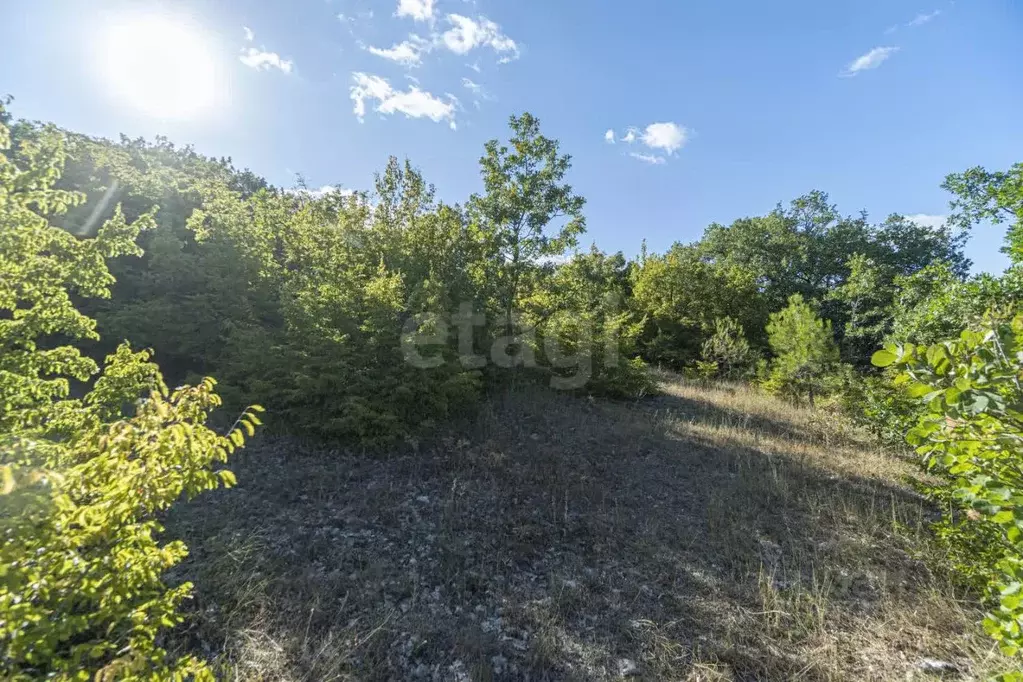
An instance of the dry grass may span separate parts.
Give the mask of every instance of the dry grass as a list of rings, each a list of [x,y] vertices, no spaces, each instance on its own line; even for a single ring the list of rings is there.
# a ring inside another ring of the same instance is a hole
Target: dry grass
[[[620,678],[690,680],[900,680],[926,678],[926,658],[949,663],[946,679],[978,679],[1006,664],[979,630],[977,609],[918,557],[929,552],[924,527],[931,510],[903,484],[906,465],[856,440],[857,435],[824,415],[801,410],[739,386],[691,387],[666,374],[662,395],[634,404],[605,403],[525,389],[492,401],[466,432],[380,460],[287,440],[262,440],[234,465],[240,486],[204,497],[176,512],[168,525],[193,551],[180,573],[197,582],[196,617],[180,641],[216,661],[223,678],[235,680],[423,679],[428,680],[595,680]]]

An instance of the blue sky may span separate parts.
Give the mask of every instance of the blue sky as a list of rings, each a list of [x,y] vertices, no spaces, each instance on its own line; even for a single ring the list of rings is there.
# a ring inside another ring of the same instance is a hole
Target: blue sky
[[[811,189],[824,189],[846,214],[865,209],[875,221],[892,212],[933,217],[946,213],[948,197],[939,186],[945,174],[975,165],[1002,170],[1023,157],[1023,4],[1012,0],[796,0],[759,1],[604,0],[183,0],[173,3],[41,0],[8,8],[0,32],[0,92],[15,95],[14,114],[101,136],[163,134],[290,187],[300,172],[309,184],[367,188],[390,154],[410,157],[448,201],[460,201],[480,187],[476,162],[486,139],[505,136],[508,115],[529,110],[575,159],[570,181],[587,199],[588,243],[634,255],[644,237],[652,251],[699,238],[706,225],[764,212]],[[1000,271],[1007,262],[999,251],[1003,229],[977,229],[968,249],[976,270]]]

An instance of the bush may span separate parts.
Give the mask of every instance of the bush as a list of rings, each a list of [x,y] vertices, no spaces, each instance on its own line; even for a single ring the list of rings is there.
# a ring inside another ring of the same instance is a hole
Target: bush
[[[53,189],[64,161],[62,137],[51,129],[24,140],[12,151],[7,128],[0,122],[0,435],[0,534],[0,671],[4,679],[106,680],[212,679],[205,665],[193,657],[174,658],[157,643],[158,634],[182,621],[178,606],[190,596],[191,584],[165,587],[160,576],[188,553],[181,541],[162,544],[154,537],[163,530],[154,515],[181,499],[235,480],[229,471],[213,469],[252,434],[260,419],[249,410],[225,438],[204,425],[211,410],[220,404],[211,379],[169,392],[148,352],[135,353],[124,343],[106,361],[104,371],[82,398],[70,398],[70,379],[86,382],[98,371],[97,363],[66,341],[97,338],[94,321],[75,308],[71,297],[107,297],[112,280],[105,258],[140,253],[134,242],[139,230],[153,223],[148,215],[129,225],[118,208],[92,239],[80,239],[52,225],[37,211],[58,213],[82,202],[82,195]]]
[[[706,362],[715,363],[717,367],[717,373],[728,379],[735,379],[747,377],[756,363],[757,358],[746,338],[742,326],[736,321],[727,316],[715,319],[714,324],[715,330],[713,335],[704,342],[702,349],[702,360]]]
[[[788,307],[771,315],[767,329],[770,345],[775,357],[771,363],[769,376],[763,387],[770,392],[797,399],[805,395],[813,407],[816,395],[825,392],[825,379],[837,366],[839,355],[833,337],[830,321],[822,320],[808,303],[798,293],[789,298]]]
[[[624,305],[629,289],[628,263],[622,253],[608,255],[591,246],[589,252],[577,253],[567,262],[559,265],[549,274],[542,272],[534,283],[532,295],[522,301],[524,328],[535,330],[537,338],[529,344],[536,362],[545,369],[538,373],[555,389],[619,398],[637,397],[655,389],[645,362],[635,356],[644,321]]]
[[[873,364],[902,370],[894,380],[910,398],[918,399],[924,409],[915,426],[905,435],[908,442],[916,447],[927,470],[942,477],[943,483],[929,491],[948,508],[938,534],[954,546],[953,558],[971,580],[983,579],[992,605],[983,625],[1007,655],[1016,655],[1023,647],[1023,449],[1023,389],[1019,383],[1023,365],[1023,315],[1008,322],[990,321],[980,328],[964,330],[958,338],[926,346],[890,344],[873,355]]]

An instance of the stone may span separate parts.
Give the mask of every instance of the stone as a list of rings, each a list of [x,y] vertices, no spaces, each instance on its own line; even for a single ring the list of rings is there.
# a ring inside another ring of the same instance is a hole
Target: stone
[[[639,667],[633,659],[626,658],[622,658],[617,661],[619,675],[622,677],[627,677],[639,675]]]

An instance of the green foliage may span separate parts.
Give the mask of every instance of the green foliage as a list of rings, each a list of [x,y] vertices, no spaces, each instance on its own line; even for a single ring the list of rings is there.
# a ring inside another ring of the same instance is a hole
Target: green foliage
[[[704,385],[708,384],[719,375],[719,367],[718,362],[697,360],[690,366],[683,368],[683,374],[687,379]]]
[[[750,273],[757,281],[772,311],[782,308],[792,294],[799,293],[807,300],[823,300],[831,290],[842,285],[850,275],[850,256],[858,253],[893,275],[908,275],[936,261],[945,261],[951,264],[956,272],[965,273],[970,265],[961,252],[966,235],[954,234],[950,228],[933,229],[918,225],[898,215],[891,216],[880,225],[870,226],[865,215],[843,217],[824,192],[815,191],[791,202],[787,209],[779,206],[767,216],[739,219],[729,226],[715,224],[708,227],[699,245],[702,257],[718,264],[729,264]]]
[[[825,377],[837,366],[839,355],[833,337],[830,321],[822,320],[810,304],[806,303],[800,294],[792,294],[786,308],[771,315],[767,330],[770,346],[775,356],[771,364],[770,376],[764,387],[769,391],[797,399],[805,395],[813,406],[815,397],[823,392]]]
[[[652,391],[654,387],[642,359],[636,357],[637,343],[643,327],[643,320],[625,306],[630,291],[629,266],[621,252],[608,257],[594,246],[588,253],[575,255],[569,262],[557,268],[547,287],[526,303],[526,309],[538,316],[538,329],[544,341],[540,356],[556,375],[552,387],[585,389],[588,393],[616,397],[635,397]],[[585,380],[585,386],[572,386]]]
[[[702,240],[628,263],[622,256],[585,254],[564,265],[555,264],[584,231],[583,201],[566,182],[571,161],[528,113],[511,119],[510,140],[488,142],[480,162],[483,191],[460,206],[435,201],[432,189],[412,164],[391,159],[370,193],[280,191],[254,175],[160,139],[153,143],[122,138],[117,144],[70,134],[68,168],[59,186],[84,192],[92,205],[73,207],[57,222],[74,235],[91,235],[120,206],[126,222],[156,223],[138,237],[144,256],[113,258],[111,299],[86,299],[79,304],[103,338],[84,348],[93,359],[114,351],[117,338],[152,348],[173,383],[213,373],[229,406],[255,401],[269,405],[279,427],[373,444],[410,436],[471,405],[486,383],[522,376],[561,382],[591,373],[585,392],[630,396],[651,390],[642,359],[684,368],[705,356],[729,376],[741,375],[767,347],[766,322],[795,293],[802,293],[837,330],[844,359],[860,365],[893,324],[898,307],[884,299],[902,294],[897,283],[938,260],[948,261],[951,274],[964,270],[960,239],[945,229],[922,228],[896,215],[873,227],[862,217],[842,217],[824,194],[816,191],[766,215],[710,227]],[[742,329],[751,360],[735,360],[717,324],[728,317]],[[505,343],[511,371],[495,366],[492,350]],[[39,126],[16,124],[15,135],[31,139]],[[409,352],[420,353],[429,366],[412,366]],[[462,335],[464,321],[481,316],[485,318]],[[534,357],[542,371],[522,367]]]
[[[888,334],[892,319],[891,311],[895,289],[891,270],[860,254],[855,254],[848,263],[850,273],[844,283],[828,292],[827,300],[837,302],[843,306],[841,317],[845,319],[841,341],[842,359],[859,366],[867,365],[871,354]]]
[[[947,226],[933,230],[894,214],[878,225],[869,225],[865,215],[843,217],[823,192],[816,191],[792,201],[788,207],[779,206],[768,215],[738,219],[730,225],[709,225],[700,241],[690,245],[675,244],[665,255],[644,255],[635,272],[635,305],[649,319],[640,346],[647,359],[683,367],[700,357],[703,344],[714,332],[714,319],[728,316],[740,323],[755,351],[767,349],[765,330],[768,315],[785,307],[792,294],[801,294],[806,301],[820,301],[820,313],[840,333],[843,359],[858,366],[867,366],[870,354],[891,327],[897,278],[908,277],[937,262],[947,263],[951,272],[962,278],[970,265],[961,252],[966,235]]]
[[[1023,163],[1018,163],[1005,172],[989,172],[978,166],[962,173],[948,175],[942,187],[957,197],[951,204],[953,210],[950,221],[967,230],[982,220],[989,220],[996,224],[1010,222],[1005,238],[1005,245],[1002,250],[1010,257],[1013,263],[1023,263]]]
[[[682,367],[699,358],[704,343],[715,331],[716,320],[723,317],[731,317],[748,329],[762,329],[765,319],[763,315],[764,302],[759,293],[755,278],[743,269],[727,265],[716,265],[703,260],[697,247],[675,244],[666,254],[647,256],[633,273],[633,306],[648,319],[642,342],[644,355],[650,360]]]
[[[246,398],[265,402],[295,429],[376,444],[394,440],[445,417],[478,396],[479,372],[459,365],[454,344],[442,341],[440,366],[417,367],[405,362],[403,332],[409,319],[456,309],[460,300],[472,300],[472,284],[467,273],[478,243],[470,237],[461,210],[433,203],[433,193],[416,170],[393,159],[377,182],[378,205],[371,211],[368,200],[360,196],[315,198],[263,191],[246,198],[221,185],[209,188],[202,211],[194,214],[189,223],[201,243],[234,255],[224,259],[248,264],[245,282],[235,281],[254,301],[270,300],[279,327],[265,325],[255,335],[251,329],[259,322],[247,315],[235,344],[237,354],[222,361],[219,370],[227,381],[236,382],[250,371],[247,360],[266,353],[258,345],[266,344],[275,349],[272,366],[264,366],[261,385],[249,385]]]
[[[893,386],[891,372],[886,371],[880,375],[853,373],[842,387],[838,397],[844,414],[856,424],[865,428],[875,436],[881,443],[898,451],[905,448],[905,433],[914,425],[917,415],[915,401],[905,396],[897,387]]]
[[[741,378],[749,375],[755,365],[757,357],[746,339],[743,328],[729,316],[715,319],[715,332],[703,345],[702,352],[703,361],[715,364],[720,375],[729,379]]]
[[[484,194],[470,197],[469,210],[474,229],[493,253],[489,269],[497,287],[497,297],[503,312],[509,317],[518,301],[523,280],[541,258],[558,256],[576,245],[578,235],[585,231],[585,220],[581,212],[585,202],[563,179],[571,166],[571,157],[559,154],[559,142],[541,135],[538,119],[527,113],[509,119],[513,135],[506,146],[493,139],[486,143],[484,156],[480,160]],[[553,220],[565,218],[552,236],[546,230]]]
[[[74,297],[108,297],[113,280],[104,260],[140,252],[134,241],[140,229],[153,227],[150,214],[129,223],[118,206],[91,239],[81,239],[48,223],[46,217],[82,203],[83,195],[54,188],[64,161],[64,139],[51,127],[21,138],[12,149],[7,126],[0,124],[0,241],[0,475],[0,614],[0,671],[5,679],[128,680],[213,679],[203,663],[191,657],[173,658],[157,643],[160,633],[182,621],[177,608],[190,594],[191,584],[165,587],[160,576],[188,553],[182,542],[160,543],[155,537],[163,530],[154,517],[177,500],[234,481],[230,471],[212,469],[249,436],[260,419],[248,411],[225,438],[205,426],[210,411],[220,404],[210,379],[169,392],[148,352],[133,353],[126,343],[107,359],[103,371],[82,398],[71,398],[70,380],[89,381],[99,368],[68,341],[96,339],[95,322],[75,307]]]
[[[983,624],[1007,655],[1017,654],[1023,646],[1023,473],[1023,388],[1019,385],[1023,359],[1023,315],[1006,322],[995,319],[978,328],[964,330],[957,338],[926,346],[891,344],[873,355],[874,365],[902,370],[895,380],[909,397],[919,400],[924,409],[918,421],[905,437],[919,452],[927,469],[943,478],[943,485],[932,490],[939,500],[951,505],[940,533],[959,550],[954,554],[961,565],[966,564],[970,579],[984,578],[993,605]]]
[[[927,267],[911,276],[895,278],[896,289],[889,340],[899,342],[933,343],[956,335],[969,325],[978,323],[986,311],[997,308],[1001,314],[1011,316],[1023,293],[1023,276],[1018,267],[1010,268],[1003,276],[998,278],[983,274],[967,280],[955,274],[947,264],[939,262]]]

